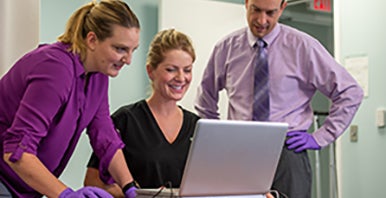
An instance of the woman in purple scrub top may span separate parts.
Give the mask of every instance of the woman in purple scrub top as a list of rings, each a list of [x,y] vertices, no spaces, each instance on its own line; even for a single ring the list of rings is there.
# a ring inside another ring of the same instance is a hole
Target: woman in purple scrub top
[[[124,195],[131,198],[135,196],[135,191],[126,187],[131,185],[133,179],[127,167],[122,151],[124,145],[114,127],[110,116],[108,100],[108,78],[117,76],[122,67],[131,63],[133,53],[139,44],[140,25],[138,19],[126,3],[119,0],[102,0],[86,4],[73,13],[67,23],[65,31],[55,43],[41,45],[19,59],[8,72],[0,80],[0,146],[0,151],[3,156],[0,160],[0,195],[7,197],[77,197],[111,197],[106,191],[96,187],[85,187],[75,191],[58,179],[66,166],[74,150],[82,132],[86,129],[94,152],[101,161],[101,175],[108,177],[112,176],[118,185],[125,190]]]

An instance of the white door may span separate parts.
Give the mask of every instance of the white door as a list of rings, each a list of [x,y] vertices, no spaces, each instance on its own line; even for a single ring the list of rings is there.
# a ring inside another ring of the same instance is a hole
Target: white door
[[[0,25],[1,29],[0,34],[0,77],[7,72],[10,67],[14,64],[17,59],[27,52],[37,47],[39,40],[39,22],[40,0],[0,0]]]

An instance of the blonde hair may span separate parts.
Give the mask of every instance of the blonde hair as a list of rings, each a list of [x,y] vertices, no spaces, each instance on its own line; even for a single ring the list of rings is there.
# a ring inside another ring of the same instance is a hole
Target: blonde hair
[[[194,62],[196,57],[192,42],[188,36],[174,29],[168,29],[159,32],[156,34],[150,45],[148,53],[147,58],[146,64],[150,66],[155,70],[159,64],[165,59],[165,55],[168,51],[176,49],[185,51],[191,56]]]
[[[127,4],[120,0],[101,0],[99,3],[94,0],[75,11],[67,22],[65,32],[58,37],[58,41],[65,43],[70,44],[69,51],[80,55],[82,61],[86,60],[86,53],[87,49],[85,39],[89,32],[94,32],[99,40],[103,41],[103,40],[112,36],[113,25],[118,25],[129,28],[140,28],[139,22],[136,16]]]

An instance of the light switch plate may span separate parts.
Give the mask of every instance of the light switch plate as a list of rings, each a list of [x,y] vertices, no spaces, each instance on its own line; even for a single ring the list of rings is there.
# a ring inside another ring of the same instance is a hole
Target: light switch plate
[[[378,108],[376,111],[376,123],[377,127],[385,127],[385,109],[381,108]]]
[[[350,141],[353,142],[357,142],[358,140],[358,125],[351,125],[350,128]]]

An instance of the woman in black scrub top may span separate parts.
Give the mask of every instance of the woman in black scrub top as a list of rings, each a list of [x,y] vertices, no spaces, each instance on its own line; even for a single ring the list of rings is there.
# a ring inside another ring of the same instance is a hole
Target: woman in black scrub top
[[[145,100],[141,100],[133,104],[121,107],[112,116],[115,126],[120,132],[122,140],[126,145],[123,151],[130,171],[139,185],[144,188],[157,188],[168,183],[173,187],[178,188],[180,184],[196,122],[200,117],[176,104],[181,100],[188,89],[192,79],[192,69],[195,58],[195,53],[191,41],[188,36],[173,29],[169,29],[160,32],[155,36],[150,46],[147,58],[146,69],[153,91],[150,97]],[[99,186],[107,190],[115,196],[123,196],[121,189],[117,188],[117,185],[108,180],[103,181],[99,175],[99,161],[95,155],[92,155],[88,165],[85,181],[85,185]]]

